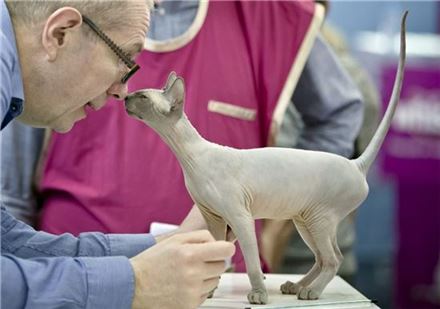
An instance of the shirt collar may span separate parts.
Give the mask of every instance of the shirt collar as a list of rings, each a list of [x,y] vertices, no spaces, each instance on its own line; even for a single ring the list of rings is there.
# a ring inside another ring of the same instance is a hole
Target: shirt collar
[[[8,9],[4,0],[0,0],[0,45],[2,46],[2,50],[0,50],[1,61],[5,61],[6,67],[10,67],[8,71],[2,70],[2,74],[7,74],[7,76],[0,76],[3,80],[4,86],[7,89],[3,89],[6,93],[6,102],[2,102],[0,117],[0,130],[2,130],[7,124],[21,113],[23,109],[24,95],[24,90],[18,53],[14,31]],[[10,105],[2,106],[5,104],[9,104]]]
[[[7,41],[13,49],[13,62],[12,91],[11,96],[24,101],[24,94],[22,78],[19,59],[18,56],[18,52],[12,22],[9,13],[8,9],[4,0],[0,0],[0,14],[1,30],[5,36]]]

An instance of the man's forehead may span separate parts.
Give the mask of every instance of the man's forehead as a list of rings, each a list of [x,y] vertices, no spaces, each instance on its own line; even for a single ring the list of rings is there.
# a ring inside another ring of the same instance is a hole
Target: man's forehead
[[[127,31],[124,31],[126,41],[120,45],[124,47],[132,54],[140,53],[143,50],[145,42],[147,28],[143,29],[134,29],[133,33],[133,29],[127,29]]]
[[[115,41],[119,41],[120,46],[127,52],[131,54],[135,54],[140,53],[143,49],[146,37],[147,32],[149,27],[149,16],[150,14],[148,6],[146,4],[148,1],[143,0],[143,1],[134,0],[133,3],[138,4],[142,4],[147,7],[143,8],[136,8],[135,6],[130,10],[134,12],[130,21],[127,26],[119,29],[114,29],[115,33]]]
[[[137,36],[133,37],[119,45],[125,52],[131,55],[134,55],[139,53],[143,50],[145,39],[145,37],[139,35],[135,35]]]

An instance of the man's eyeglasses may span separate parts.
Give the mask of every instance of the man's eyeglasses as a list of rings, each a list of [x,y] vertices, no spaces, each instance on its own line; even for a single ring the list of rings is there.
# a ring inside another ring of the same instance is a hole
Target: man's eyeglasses
[[[83,15],[82,17],[84,22],[105,42],[118,57],[119,59],[123,61],[125,65],[130,69],[121,79],[121,83],[125,84],[128,80],[140,67],[137,63],[130,59],[130,57],[117,45],[101,30],[96,26],[96,24],[87,17]]]

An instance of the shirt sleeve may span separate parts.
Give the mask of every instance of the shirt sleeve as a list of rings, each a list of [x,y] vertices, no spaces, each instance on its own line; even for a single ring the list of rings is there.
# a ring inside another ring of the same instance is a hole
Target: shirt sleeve
[[[134,256],[155,244],[155,238],[150,234],[106,234],[95,232],[87,233],[83,233],[76,237],[68,233],[60,235],[54,235],[40,231],[36,231],[31,227],[13,217],[2,206],[1,213],[1,248],[3,253],[9,253],[21,258],[48,257],[66,256],[71,257],[75,257],[118,256],[122,255],[128,257]]]
[[[347,157],[352,156],[355,140],[361,127],[363,116],[363,100],[360,92],[348,74],[341,66],[333,52],[321,36],[316,40],[295,91],[292,100],[301,116],[304,126],[298,140],[297,148],[332,152]]]
[[[122,308],[131,308],[134,289],[134,275],[129,260],[125,257],[76,258],[66,257],[22,259],[11,255],[1,255],[1,307],[10,309],[21,308],[32,308],[36,309],[51,308],[64,308],[69,309],[78,308]]]

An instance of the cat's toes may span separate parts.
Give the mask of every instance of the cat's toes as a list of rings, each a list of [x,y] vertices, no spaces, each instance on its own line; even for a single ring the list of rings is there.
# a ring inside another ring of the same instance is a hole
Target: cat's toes
[[[281,289],[282,294],[291,294],[293,295],[298,293],[300,286],[297,284],[290,281],[286,281],[285,283],[280,286],[280,291]]]
[[[298,299],[305,300],[315,300],[319,298],[320,294],[319,292],[314,289],[310,287],[300,287],[298,292],[297,295]]]
[[[262,289],[257,289],[259,290],[253,290],[247,295],[248,299],[248,301],[252,304],[267,304],[268,300],[268,295],[266,290]]]

